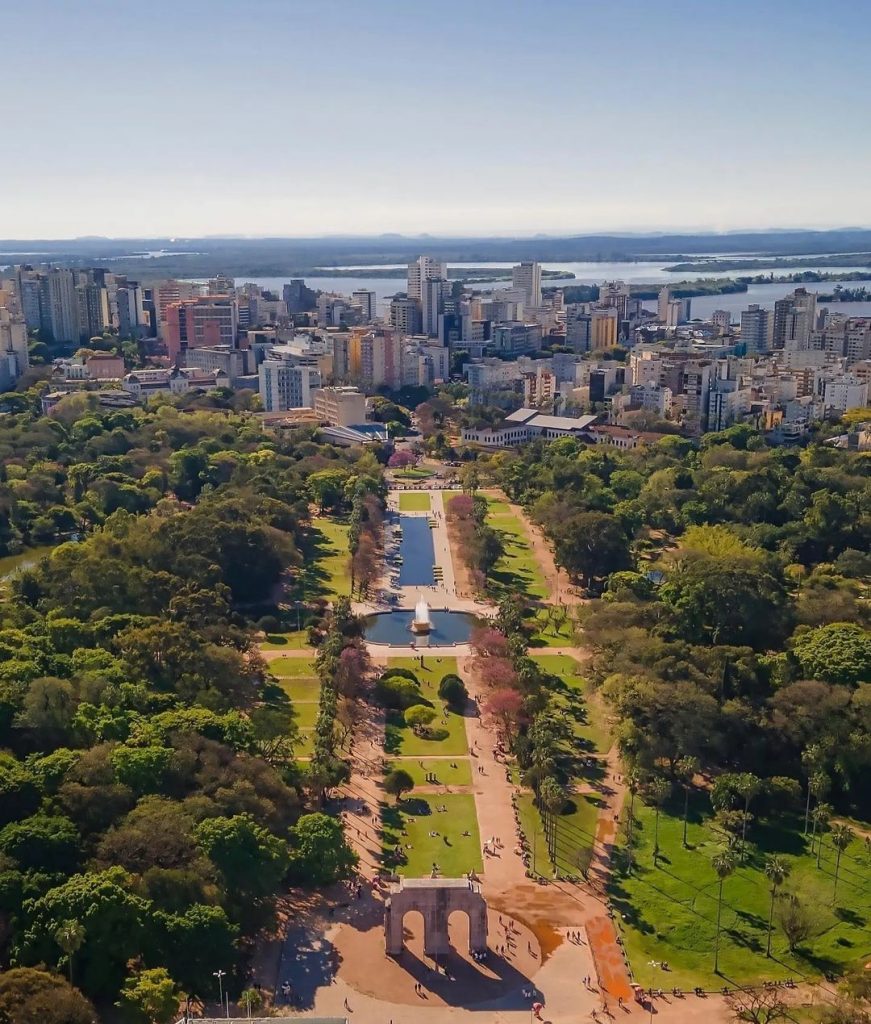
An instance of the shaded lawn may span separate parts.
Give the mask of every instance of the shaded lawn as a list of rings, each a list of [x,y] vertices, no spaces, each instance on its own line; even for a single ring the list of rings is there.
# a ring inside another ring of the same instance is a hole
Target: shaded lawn
[[[529,843],[530,857],[529,867],[545,877],[555,877],[555,867],[561,875],[580,875],[585,851],[591,850],[594,843],[600,800],[596,795],[572,793],[565,813],[555,816],[552,861],[540,813],[534,802],[532,791],[524,791],[517,796],[517,805],[521,823],[521,828]],[[533,861],[533,838],[535,856]]]
[[[307,632],[304,628],[304,630],[281,633],[267,634],[266,639],[258,645],[263,650],[300,650],[309,647]]]
[[[526,618],[525,626],[533,630],[529,642],[530,648],[563,647],[575,646],[574,626],[570,617],[567,613],[565,621],[561,622],[558,627],[552,622],[548,621],[546,609],[535,609],[533,613]]]
[[[317,718],[319,705],[318,701],[293,701],[293,707],[296,723],[300,730],[308,730],[313,729]]]
[[[317,678],[314,662],[314,658],[300,657],[276,658],[269,663],[269,671],[278,678]]]
[[[388,762],[387,771],[400,768],[408,772],[414,781],[415,786],[449,785],[454,786],[472,786],[471,766],[468,759],[462,758],[453,762],[457,768],[451,767],[452,761],[448,759],[423,759],[421,764],[421,760],[413,757],[408,757]],[[433,783],[426,779],[427,771],[435,774],[437,782]]]
[[[311,600],[318,597],[330,600],[350,595],[349,551],[348,542],[349,527],[347,521],[321,515],[312,521],[302,545],[303,563],[288,589],[288,597],[292,600]]]
[[[573,733],[582,751],[605,753],[611,745],[607,726],[597,706],[587,698],[592,693],[590,685],[580,674],[581,668],[579,663],[568,655],[556,655],[532,652],[531,657],[543,670],[555,678],[551,691],[558,707],[564,711],[571,724]]]
[[[442,877],[460,877],[470,870],[481,872],[483,868],[474,797],[466,794],[409,796],[398,805],[383,805],[381,814],[383,851],[388,854],[399,844],[412,849],[403,849],[404,863],[387,860],[399,874],[412,877],[426,877],[431,874],[434,862],[438,864]],[[429,831],[439,832],[440,836],[430,837]],[[442,806],[447,808],[446,812],[437,811]],[[467,838],[461,834],[465,831],[471,833]],[[402,835],[403,825],[407,834]]]
[[[399,470],[392,472],[395,478],[403,480],[420,480],[427,479],[435,475],[435,471],[426,469],[412,468],[413,469]]]
[[[314,728],[308,728],[306,729],[300,729],[299,738],[294,750],[294,754],[299,758],[310,758],[314,752]]]
[[[448,674],[458,674],[457,659],[450,656],[438,657],[428,656],[424,653],[424,666],[420,666],[419,658],[409,657],[389,658],[388,667],[405,669],[413,672],[418,679],[423,693],[429,698],[437,695],[438,687],[443,677]]]
[[[430,496],[428,492],[412,492],[401,492],[399,495],[399,510],[413,512],[421,511],[428,512],[431,508]]]
[[[834,852],[828,839],[825,843],[821,869],[817,869],[807,841],[801,834],[802,821],[797,815],[755,824],[748,838],[755,843],[748,859],[724,883],[719,977],[713,974],[718,884],[710,859],[723,848],[722,835],[711,827],[708,797],[700,795],[692,801],[687,850],[682,847],[682,799],[677,794],[660,816],[659,840],[661,855],[657,868],[652,863],[654,811],[636,799],[636,867],[632,875],[616,872],[610,889],[636,979],[642,984],[716,987],[805,975],[816,976],[825,971],[839,972],[866,959],[871,948],[871,864],[860,840],[854,840],[842,856],[837,905],[832,907]],[[796,893],[808,907],[813,921],[813,934],[792,954],[775,918],[771,960],[764,955],[771,892],[763,871],[766,856],[777,853],[792,867],[785,889]],[[668,975],[647,965],[649,961],[666,959],[671,966]]]
[[[464,717],[446,710],[447,722],[444,722],[441,715],[437,716],[424,735],[415,734],[413,730],[404,723],[401,713],[395,712],[388,714],[385,735],[385,752],[392,755],[416,757],[457,755],[465,756],[468,752]],[[437,710],[446,706],[436,698],[434,704]]]
[[[278,679],[278,684],[295,705],[300,702],[317,702],[320,694],[320,681],[316,678],[305,678],[283,677]]]
[[[494,502],[488,514],[488,524],[500,534],[506,552],[498,561],[488,580],[490,588],[497,597],[518,592],[530,598],[545,599],[550,593],[537,559],[531,548],[525,525],[512,513],[504,502]],[[505,512],[494,512],[493,508],[504,508]]]

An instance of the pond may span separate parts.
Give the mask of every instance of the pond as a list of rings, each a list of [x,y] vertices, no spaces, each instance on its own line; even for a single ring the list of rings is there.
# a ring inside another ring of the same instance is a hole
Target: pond
[[[430,610],[431,631],[424,635],[417,635],[411,632],[411,624],[415,614],[412,608],[371,615],[364,620],[364,638],[373,643],[407,647],[447,646],[469,642],[472,630],[478,621],[474,615],[464,612]]]
[[[398,582],[399,586],[433,586],[435,581],[433,572],[435,559],[432,531],[426,516],[407,516],[401,515],[398,520],[403,532],[399,546],[399,555],[401,559],[399,566]]]
[[[0,556],[0,579],[10,576],[37,563],[42,557],[53,550],[54,545],[44,545],[25,549],[13,555]]]

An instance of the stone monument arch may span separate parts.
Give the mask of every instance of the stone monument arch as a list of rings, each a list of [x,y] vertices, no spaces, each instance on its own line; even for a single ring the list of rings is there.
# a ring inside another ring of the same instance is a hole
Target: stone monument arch
[[[446,955],[450,949],[448,922],[451,913],[456,910],[467,913],[469,921],[469,938],[470,952],[487,949],[487,906],[478,883],[465,878],[455,879],[440,878],[412,879],[403,878],[391,886],[390,894],[385,904],[385,932],[387,953],[392,956],[399,955],[403,948],[403,918],[408,911],[420,911],[424,922],[424,954],[433,958]]]

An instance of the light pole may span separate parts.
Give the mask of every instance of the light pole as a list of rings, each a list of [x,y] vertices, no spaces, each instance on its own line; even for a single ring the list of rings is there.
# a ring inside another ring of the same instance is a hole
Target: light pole
[[[217,978],[219,987],[219,1004],[223,1009],[224,1002],[223,995],[222,978],[226,975],[226,971],[220,970],[213,972],[213,976]]]

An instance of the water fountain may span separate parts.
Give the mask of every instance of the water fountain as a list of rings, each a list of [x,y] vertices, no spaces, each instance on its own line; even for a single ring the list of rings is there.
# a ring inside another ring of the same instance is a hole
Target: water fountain
[[[432,629],[432,625],[429,607],[425,599],[422,598],[416,603],[414,617],[410,627],[412,632],[418,635],[426,635],[430,633]]]

